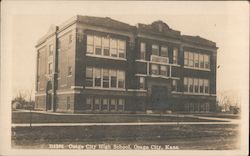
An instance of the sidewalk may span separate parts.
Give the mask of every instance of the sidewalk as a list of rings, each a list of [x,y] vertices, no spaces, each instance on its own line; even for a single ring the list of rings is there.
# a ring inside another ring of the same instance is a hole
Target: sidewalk
[[[147,122],[129,123],[35,123],[31,124],[32,127],[49,126],[47,127],[52,126],[52,127],[55,126],[128,126],[145,125],[210,125],[208,124],[213,125],[218,124],[222,125],[225,124],[239,124],[239,122],[234,121],[232,122]],[[30,124],[26,123],[24,124],[12,124],[12,127],[30,127]]]

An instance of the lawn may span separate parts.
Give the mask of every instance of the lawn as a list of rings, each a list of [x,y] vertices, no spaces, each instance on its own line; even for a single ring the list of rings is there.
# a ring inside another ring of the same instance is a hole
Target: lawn
[[[215,121],[220,122],[216,120],[197,119],[199,118],[191,117],[184,117],[170,116],[150,115],[144,114],[146,115],[139,114],[141,115],[131,114],[127,115],[117,114],[104,114],[82,115],[65,115],[45,114],[33,112],[31,114],[28,112],[22,112],[14,111],[16,112],[12,112],[12,123],[30,123],[30,119],[33,123],[108,123],[113,122],[111,123],[130,122],[211,122]]]
[[[145,145],[149,144],[164,145],[168,144],[177,146],[181,149],[235,149],[239,148],[237,143],[238,131],[238,125],[224,125],[217,124],[213,125],[159,125],[115,126],[89,126],[45,127],[16,127],[12,128],[12,146],[15,148],[48,148],[50,144],[82,144],[80,145],[89,144],[98,144],[102,143],[109,144],[136,144]]]

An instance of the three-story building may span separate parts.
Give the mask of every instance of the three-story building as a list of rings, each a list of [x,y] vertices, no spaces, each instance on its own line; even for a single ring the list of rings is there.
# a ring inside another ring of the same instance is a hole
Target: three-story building
[[[182,112],[209,112],[215,110],[216,96],[216,66],[217,48],[215,43],[198,36],[193,36],[181,35],[180,31],[173,30],[165,23],[161,21],[156,21],[149,25],[141,24],[134,26],[108,18],[81,16],[75,16],[60,26],[51,26],[47,34],[39,40],[36,46],[37,50],[36,108],[42,110],[60,112],[91,112],[95,113],[126,112],[131,112],[151,110]]]

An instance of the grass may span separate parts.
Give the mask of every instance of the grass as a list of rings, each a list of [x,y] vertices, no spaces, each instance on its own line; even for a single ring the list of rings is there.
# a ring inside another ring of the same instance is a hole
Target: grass
[[[89,126],[85,127],[81,126],[61,127],[18,127],[12,128],[12,144],[14,148],[16,147],[37,148],[48,148],[48,143],[61,143],[65,144],[69,143],[74,144],[74,143],[83,144],[95,143],[122,144],[169,144],[180,146],[181,149],[232,149],[237,148],[236,142],[238,135],[238,125],[221,125],[218,124],[214,125],[150,125],[144,126],[140,125],[134,126]]]
[[[12,112],[12,123],[30,123],[30,116],[32,116],[32,120],[31,118],[32,123],[108,123],[113,122],[111,123],[130,122],[209,122],[218,121],[216,120],[211,120],[201,119],[189,117],[166,116],[162,116],[144,115],[139,115],[131,114],[127,115],[111,114],[104,114],[84,115],[63,115],[45,114],[33,112],[30,115],[30,112]]]

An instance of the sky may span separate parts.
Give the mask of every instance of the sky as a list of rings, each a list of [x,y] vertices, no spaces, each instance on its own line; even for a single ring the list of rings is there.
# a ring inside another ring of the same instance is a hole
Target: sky
[[[195,1],[184,2],[174,1],[156,1],[152,2],[148,1],[122,1],[118,2],[110,1],[95,1],[91,2],[85,1],[22,1],[4,1],[1,6],[2,22],[1,61],[1,68],[2,82],[6,83],[6,86],[11,87],[10,91],[14,97],[19,90],[35,90],[36,51],[35,46],[39,38],[46,34],[51,24],[59,25],[71,17],[78,14],[91,16],[108,17],[133,25],[140,23],[149,24],[157,20],[161,20],[165,22],[173,29],[181,31],[181,34],[198,36],[214,41],[219,48],[218,53],[217,63],[220,67],[217,71],[217,91],[232,91],[238,94],[244,93],[247,89],[248,84],[249,58],[249,7],[247,2],[232,2],[220,1],[222,2],[210,1],[203,2]]]

